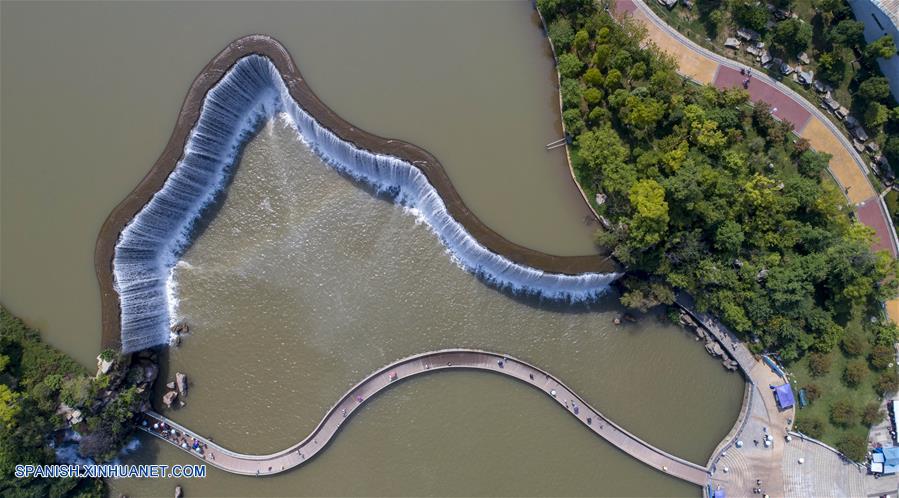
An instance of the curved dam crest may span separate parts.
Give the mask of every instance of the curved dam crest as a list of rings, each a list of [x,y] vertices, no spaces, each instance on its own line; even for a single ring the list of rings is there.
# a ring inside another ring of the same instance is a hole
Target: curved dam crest
[[[328,109],[307,86],[284,47],[268,36],[254,35],[234,41],[205,68],[191,88],[167,148],[144,180],[109,216],[98,238],[95,259],[103,305],[103,347],[120,347],[125,353],[168,343],[171,303],[167,283],[177,259],[192,242],[196,223],[226,187],[244,145],[252,138],[263,122],[279,115],[286,116],[300,137],[321,158],[336,169],[393,197],[396,202],[410,209],[432,229],[458,264],[498,287],[554,300],[579,301],[593,299],[607,291],[609,284],[619,276],[609,258],[601,256],[560,257],[538,252],[512,243],[482,223],[464,204],[438,161],[426,151],[401,141],[384,139],[357,129]]]

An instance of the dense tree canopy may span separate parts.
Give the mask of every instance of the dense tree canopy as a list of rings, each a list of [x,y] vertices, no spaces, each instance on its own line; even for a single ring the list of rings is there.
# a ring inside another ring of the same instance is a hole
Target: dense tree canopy
[[[612,227],[597,234],[597,242],[609,248],[628,271],[622,301],[638,308],[669,301],[675,288],[691,292],[700,307],[713,311],[739,333],[758,338],[760,347],[778,350],[786,360],[797,358],[809,350],[828,351],[839,343],[853,309],[861,307],[878,316],[880,301],[896,294],[895,263],[888,255],[871,253],[872,230],[850,219],[851,210],[841,192],[824,175],[830,156],[809,150],[807,142],[795,140],[789,125],[775,119],[766,105],[751,106],[744,90],[720,90],[692,85],[676,74],[674,62],[653,47],[645,47],[643,29],[628,21],[619,24],[606,13],[584,4],[577,9],[537,2],[550,25],[566,20],[572,32],[586,32],[590,40],[562,51],[584,63],[581,77],[563,80],[562,91],[566,125],[579,114],[574,156],[579,183],[593,196],[602,192],[605,202],[597,207]],[[896,336],[893,326],[878,326],[878,341],[886,343]],[[746,1],[736,5],[749,19],[761,4]],[[790,23],[790,33],[801,40],[808,25]],[[855,25],[844,25],[839,35],[854,40]],[[876,82],[867,86],[879,96]]]

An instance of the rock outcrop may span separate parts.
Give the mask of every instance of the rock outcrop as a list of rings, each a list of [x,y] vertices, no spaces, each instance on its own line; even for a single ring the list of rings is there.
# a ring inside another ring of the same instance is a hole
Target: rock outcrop
[[[187,396],[188,386],[187,376],[181,372],[177,372],[175,381],[179,395],[183,398]]]

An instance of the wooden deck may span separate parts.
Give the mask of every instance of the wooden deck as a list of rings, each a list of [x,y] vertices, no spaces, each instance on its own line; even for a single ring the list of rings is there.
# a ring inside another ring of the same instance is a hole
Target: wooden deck
[[[702,487],[709,483],[709,472],[707,468],[672,455],[642,440],[608,419],[560,381],[544,370],[509,356],[485,351],[462,349],[449,349],[420,354],[397,361],[371,374],[347,392],[327,413],[315,429],[302,441],[284,450],[268,455],[244,454],[228,450],[205,438],[154,412],[145,413],[146,426],[139,424],[141,429],[182,449],[211,465],[232,473],[246,475],[271,475],[299,466],[319,453],[335,436],[342,425],[370,398],[395,383],[416,375],[440,370],[459,369],[486,371],[508,376],[539,389],[593,432],[631,456],[660,471]],[[178,438],[153,429],[155,423],[164,423],[179,432]],[[191,450],[191,437],[199,440],[204,447],[203,454]],[[181,447],[181,441],[186,441],[188,448]]]

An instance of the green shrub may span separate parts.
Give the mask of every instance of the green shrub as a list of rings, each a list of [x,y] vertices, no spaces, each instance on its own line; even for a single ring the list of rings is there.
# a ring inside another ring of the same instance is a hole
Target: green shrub
[[[879,402],[870,402],[863,410],[861,419],[863,424],[869,427],[878,423],[883,419],[884,414]]]
[[[886,369],[890,364],[895,362],[895,350],[892,346],[886,345],[876,345],[872,350],[870,359],[872,367],[878,370]]]
[[[846,434],[837,444],[837,448],[845,455],[853,461],[860,461],[864,459],[867,452],[867,440],[865,436],[853,433],[851,434]]]
[[[837,425],[845,427],[853,425],[857,422],[857,414],[855,408],[850,401],[843,399],[835,402],[832,406],[830,416],[832,422]]]
[[[814,376],[819,377],[827,374],[830,370],[832,363],[831,355],[818,352],[813,352],[808,355],[808,364],[810,373]]]
[[[863,353],[867,346],[867,342],[863,336],[859,333],[853,332],[847,332],[841,342],[841,347],[848,356],[857,357]]]
[[[888,394],[896,392],[897,388],[899,388],[899,376],[894,368],[880,374],[875,384],[875,391],[882,396],[886,396]]]
[[[806,416],[797,424],[797,428],[802,432],[810,437],[818,439],[823,435],[826,429],[826,422],[817,416]]]
[[[804,387],[806,394],[807,402],[812,403],[821,397],[821,390],[817,384],[811,383]]]
[[[856,359],[848,362],[843,377],[848,386],[854,387],[858,386],[867,376],[869,372],[867,364],[863,359]]]

